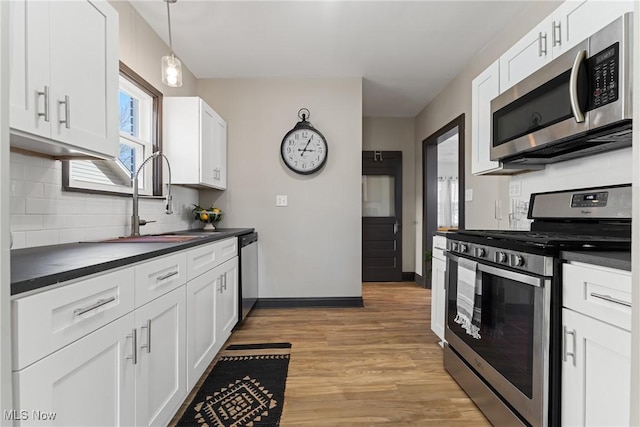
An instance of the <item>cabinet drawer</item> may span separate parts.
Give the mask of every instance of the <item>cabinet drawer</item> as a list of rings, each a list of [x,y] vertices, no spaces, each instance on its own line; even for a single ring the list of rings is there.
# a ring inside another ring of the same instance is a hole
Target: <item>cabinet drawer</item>
[[[238,251],[237,236],[207,245],[195,248],[187,252],[187,280],[191,280],[209,270],[236,256]]]
[[[13,364],[14,370],[19,370],[70,343],[122,316],[134,309],[134,268],[128,268],[79,281],[48,291],[22,298],[13,301],[13,349],[14,353]]]
[[[631,272],[584,264],[563,264],[563,306],[627,330],[631,327]]]
[[[140,264],[135,267],[135,306],[139,307],[156,298],[186,283],[187,277],[186,270],[186,251],[176,254],[154,259],[150,261]]]

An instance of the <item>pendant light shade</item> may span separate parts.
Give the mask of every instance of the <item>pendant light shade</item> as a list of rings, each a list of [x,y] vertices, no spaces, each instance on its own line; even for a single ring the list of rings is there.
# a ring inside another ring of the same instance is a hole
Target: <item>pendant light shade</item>
[[[162,82],[166,85],[172,87],[182,87],[182,70],[181,61],[173,54],[162,57]]]
[[[168,28],[169,40],[169,44],[171,51],[170,55],[163,56],[161,61],[162,77],[162,82],[166,85],[172,87],[182,87],[182,66],[181,62],[175,55],[173,51],[170,12],[170,3],[174,3],[178,0],[164,0],[167,5]]]

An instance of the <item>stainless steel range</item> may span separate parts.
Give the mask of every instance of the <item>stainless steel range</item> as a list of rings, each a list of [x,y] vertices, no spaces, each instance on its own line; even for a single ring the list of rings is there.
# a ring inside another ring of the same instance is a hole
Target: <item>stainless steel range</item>
[[[561,252],[567,250],[631,250],[631,185],[615,186],[532,194],[527,218],[534,220],[529,231],[463,230],[447,235],[447,287],[445,367],[494,425],[556,426],[560,420],[560,385],[562,265]]]

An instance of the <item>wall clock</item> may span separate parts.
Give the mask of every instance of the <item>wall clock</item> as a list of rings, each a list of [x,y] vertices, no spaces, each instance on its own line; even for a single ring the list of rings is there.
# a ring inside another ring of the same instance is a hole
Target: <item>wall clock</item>
[[[297,173],[307,175],[318,171],[323,168],[326,162],[328,153],[328,146],[325,138],[320,131],[315,128],[307,119],[310,115],[309,110],[304,108],[298,112],[298,116],[301,120],[285,135],[282,141],[280,150],[283,161],[288,168]]]

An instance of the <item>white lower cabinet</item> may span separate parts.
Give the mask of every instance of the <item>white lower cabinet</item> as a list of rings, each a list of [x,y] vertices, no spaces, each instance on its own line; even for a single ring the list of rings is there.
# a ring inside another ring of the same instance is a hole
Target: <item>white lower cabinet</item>
[[[617,426],[629,425],[630,419],[631,292],[631,272],[575,262],[563,265],[563,298],[562,321],[563,325],[562,372],[562,402],[561,409],[563,426],[594,426],[598,425]]]
[[[431,298],[431,328],[441,341],[444,341],[445,319],[446,291],[445,287],[446,269],[446,263],[444,253],[446,246],[446,239],[442,236],[434,236],[433,239],[431,282],[432,297]]]
[[[130,426],[135,424],[135,367],[133,363],[133,334],[134,314],[130,313],[80,339],[26,368],[14,373],[14,412],[12,417],[18,426],[38,425],[73,426]]]
[[[563,327],[565,347],[563,352],[562,375],[562,426],[622,426],[629,425],[630,407],[630,358],[631,336],[630,332],[567,309],[563,309]]]
[[[138,351],[135,380],[136,388],[136,401],[135,426],[148,426],[167,425],[187,395],[186,380],[186,363],[185,338],[186,332],[185,291],[183,286],[135,310],[135,321],[138,335],[137,337]]]
[[[190,281],[187,285],[188,328],[187,335],[187,361],[188,365],[187,376],[188,390],[193,387],[228,338],[238,319],[238,256],[231,259]]]

